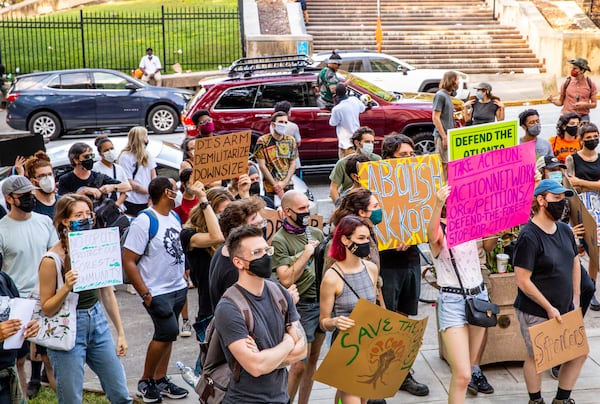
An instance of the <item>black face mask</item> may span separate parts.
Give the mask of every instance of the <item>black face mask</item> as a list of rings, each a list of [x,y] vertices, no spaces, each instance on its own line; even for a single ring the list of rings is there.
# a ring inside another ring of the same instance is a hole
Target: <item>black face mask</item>
[[[578,126],[576,125],[572,126],[566,126],[565,131],[565,132],[572,136],[574,136],[576,135],[578,130]]]
[[[290,217],[290,218],[298,227],[305,228],[308,226],[309,222],[310,213],[309,212],[299,213],[296,212],[291,209],[290,209],[296,216],[295,220]]]
[[[250,195],[259,195],[260,193],[260,184],[259,182],[255,182],[251,184],[249,190]]]
[[[249,271],[257,276],[265,279],[270,278],[272,271],[271,260],[272,262],[271,256],[265,254],[260,258],[250,261],[249,266]]]
[[[592,140],[587,140],[583,142],[585,148],[589,150],[595,150],[598,145],[600,141],[600,139],[590,139]]]
[[[22,195],[19,199],[18,197],[19,203],[18,208],[22,211],[26,213],[28,213],[32,212],[35,206],[36,202],[35,197],[30,193]]]
[[[547,211],[555,222],[561,219],[563,212],[565,207],[566,199],[562,199],[564,200],[553,202],[551,202],[547,201],[548,206],[546,208]]]
[[[370,243],[368,242],[363,243],[359,244],[352,242],[352,244],[347,248],[349,249],[351,253],[360,258],[365,258],[369,256],[370,252]]]
[[[81,167],[89,171],[92,170],[94,163],[93,159],[91,158],[89,159],[88,159],[81,161]]]

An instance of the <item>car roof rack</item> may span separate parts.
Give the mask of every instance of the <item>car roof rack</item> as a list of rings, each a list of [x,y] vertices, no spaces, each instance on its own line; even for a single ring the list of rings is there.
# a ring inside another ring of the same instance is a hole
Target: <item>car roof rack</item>
[[[233,62],[229,69],[229,76],[235,76],[242,75],[249,78],[253,73],[271,71],[290,71],[294,74],[300,73],[312,65],[312,61],[309,56],[302,54],[290,54],[286,55],[281,55],[262,57],[242,58]]]

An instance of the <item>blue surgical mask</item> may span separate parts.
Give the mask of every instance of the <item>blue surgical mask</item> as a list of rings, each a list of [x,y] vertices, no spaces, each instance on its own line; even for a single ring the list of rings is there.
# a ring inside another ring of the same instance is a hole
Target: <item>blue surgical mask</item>
[[[361,145],[361,149],[364,153],[369,154],[373,153],[374,148],[374,144],[372,143],[365,143]]]
[[[94,224],[94,219],[92,218],[87,218],[85,219],[77,220],[69,222],[69,230],[73,232],[83,231],[92,229]]]
[[[476,98],[480,101],[482,100],[484,96],[483,93],[479,92],[475,92],[477,93],[475,94]]]
[[[560,171],[553,171],[548,174],[548,179],[556,181],[557,183],[562,185],[562,179],[563,181],[562,172]]]

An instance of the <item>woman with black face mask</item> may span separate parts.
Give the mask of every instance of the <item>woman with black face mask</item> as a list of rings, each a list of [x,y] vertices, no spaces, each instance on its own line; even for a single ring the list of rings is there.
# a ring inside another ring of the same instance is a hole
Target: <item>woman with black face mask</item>
[[[357,216],[350,215],[343,218],[336,226],[329,255],[337,261],[324,274],[320,292],[320,328],[325,331],[334,331],[334,339],[338,332],[347,330],[356,324],[349,316],[360,298],[362,298],[374,303],[377,295],[376,285],[378,276],[378,267],[373,263],[364,259],[370,254],[370,228],[365,220]],[[349,402],[357,397],[339,390],[336,396],[341,398],[343,403]]]
[[[528,354],[523,367],[523,371],[529,395],[529,404],[545,403],[540,393],[542,376],[536,372],[532,343],[529,334],[529,327],[553,319],[561,320],[561,315],[578,308],[580,303],[580,286],[581,270],[575,239],[569,226],[559,220],[562,214],[567,197],[573,196],[573,192],[564,188],[554,180],[543,179],[535,189],[533,206],[534,216],[527,224],[522,227],[513,254],[513,263],[518,291],[514,305]],[[571,403],[570,394],[586,358],[584,355],[562,364],[558,377],[559,386],[553,403]]]
[[[578,151],[582,148],[578,135],[579,126],[581,122],[581,119],[579,115],[575,113],[566,113],[559,117],[556,127],[557,135],[550,138],[549,139],[554,154],[562,164],[563,164],[568,156]]]

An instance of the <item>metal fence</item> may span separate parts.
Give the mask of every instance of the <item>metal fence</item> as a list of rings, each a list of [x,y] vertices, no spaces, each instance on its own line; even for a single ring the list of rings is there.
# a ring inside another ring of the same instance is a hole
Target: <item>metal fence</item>
[[[160,58],[163,66],[168,73],[171,65],[179,63],[184,70],[209,70],[228,65],[233,61],[243,56],[240,29],[240,16],[237,10],[225,9],[176,9],[163,7],[155,13],[115,12],[84,13],[82,9],[78,16],[45,16],[34,18],[0,19],[0,43],[1,61],[6,67],[6,73],[42,71],[86,67],[107,68],[128,72],[136,68],[147,47],[151,47]]]

